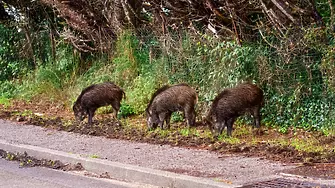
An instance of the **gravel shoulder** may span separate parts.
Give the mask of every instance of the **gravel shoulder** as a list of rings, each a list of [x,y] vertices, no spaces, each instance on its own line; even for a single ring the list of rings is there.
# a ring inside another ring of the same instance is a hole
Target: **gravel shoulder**
[[[170,146],[166,145],[156,145],[144,143],[139,143],[122,140],[111,139],[68,132],[54,130],[31,125],[25,125],[4,120],[0,120],[0,138],[11,143],[26,144],[57,150],[65,152],[79,154],[86,157],[106,159],[110,161],[169,171],[194,176],[203,177],[234,184],[241,184],[264,180],[271,178],[286,170],[295,168],[294,166],[270,161],[265,159],[254,157],[245,157],[233,155],[222,155],[205,150],[190,149]]]

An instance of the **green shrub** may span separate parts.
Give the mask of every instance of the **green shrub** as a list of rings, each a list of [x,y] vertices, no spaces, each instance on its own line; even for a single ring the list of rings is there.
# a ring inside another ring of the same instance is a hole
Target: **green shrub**
[[[17,77],[25,72],[27,68],[27,63],[26,59],[21,59],[19,53],[20,55],[20,45],[21,47],[20,41],[24,38],[24,34],[17,31],[17,28],[13,27],[7,27],[1,24],[0,25],[0,81],[4,81],[8,79],[12,79]]]
[[[37,83],[42,83],[40,84],[47,82],[51,84],[55,87],[59,89],[61,89],[63,84],[64,78],[61,71],[56,71],[58,70],[53,67],[48,67],[44,68],[39,68],[37,71],[36,75],[36,79]]]
[[[131,86],[127,88],[126,93],[127,97],[126,101],[128,105],[132,107],[133,111],[135,114],[139,114],[144,112],[151,97],[151,96],[155,90],[157,85],[156,86],[157,83],[154,76],[149,75],[145,76],[139,75],[141,76],[136,77]]]
[[[7,80],[0,82],[0,96],[4,97],[5,98],[11,98],[15,96],[17,91],[16,87],[14,83],[14,81],[10,81]]]
[[[124,117],[122,118],[130,116],[135,114],[135,112],[133,108],[133,107],[128,104],[124,102],[122,102],[121,105],[120,110],[118,114],[119,117],[117,118]]]

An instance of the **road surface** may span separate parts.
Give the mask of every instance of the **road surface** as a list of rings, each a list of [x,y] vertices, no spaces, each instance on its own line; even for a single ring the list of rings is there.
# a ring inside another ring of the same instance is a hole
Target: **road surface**
[[[173,147],[168,145],[158,145],[134,142],[123,140],[111,139],[103,137],[91,136],[45,128],[31,125],[24,125],[0,119],[0,139],[15,144],[25,144],[70,153],[77,154],[81,156],[90,158],[93,157],[110,161],[139,166],[153,169],[162,170],[179,173],[186,175],[195,176],[206,178],[211,180],[216,179],[238,185],[253,182],[261,181],[275,176],[280,172],[284,170],[294,168],[294,166],[271,161],[255,157],[251,157],[223,155],[205,150],[191,149],[177,147]]]
[[[77,173],[60,171],[42,167],[20,167],[18,162],[8,161],[0,158],[0,188],[56,188],[93,188],[109,188],[107,187],[116,188],[133,188],[148,187],[143,185],[137,185],[129,183],[113,180],[100,178],[96,178],[84,176]]]

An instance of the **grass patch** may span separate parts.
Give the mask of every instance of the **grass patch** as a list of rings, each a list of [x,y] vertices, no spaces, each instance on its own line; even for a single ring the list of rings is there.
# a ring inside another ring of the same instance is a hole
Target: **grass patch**
[[[97,154],[93,154],[88,157],[92,158],[96,158],[94,159],[100,158]]]
[[[155,131],[157,133],[162,137],[165,138],[169,136],[170,132],[169,130],[157,128]]]
[[[190,132],[191,131],[187,128],[184,128],[179,131],[182,136],[189,136]]]
[[[15,112],[14,115],[26,117],[33,116],[33,112],[30,110],[25,110],[22,112]]]
[[[248,125],[241,125],[237,124],[239,125],[235,126],[235,129],[233,133],[234,135],[234,137],[241,138],[246,137],[252,134],[252,126]]]
[[[99,108],[96,110],[96,114],[109,114],[113,113],[113,109],[111,105],[107,106],[104,106],[100,108]]]
[[[302,138],[294,137],[290,139],[284,138],[274,138],[271,140],[266,141],[275,145],[294,147],[293,148],[296,150],[300,152],[306,152],[311,153],[309,152],[315,153],[313,152],[320,153],[331,150],[331,147],[325,145],[321,145],[319,141],[315,138],[310,137],[306,138]]]
[[[204,137],[200,132],[200,131],[195,128],[190,128],[187,127],[183,128],[179,128],[178,131],[181,135],[187,137],[189,136],[194,137],[200,137],[200,136]],[[207,136],[209,136],[208,134]]]
[[[321,129],[321,131],[322,132],[324,136],[335,136],[335,129],[333,128],[325,128]]]
[[[4,108],[6,108],[11,105],[10,100],[7,98],[3,96],[0,96],[0,105],[3,105]]]
[[[324,150],[325,146],[318,145],[320,144],[317,140],[312,138],[304,139],[303,140],[299,138],[294,138],[292,139],[291,139],[289,144],[295,148],[295,149],[299,151],[312,152],[322,152]]]
[[[225,143],[227,143],[233,145],[241,143],[240,139],[239,139],[235,137],[229,137],[225,135],[222,134],[218,136],[218,141]]]

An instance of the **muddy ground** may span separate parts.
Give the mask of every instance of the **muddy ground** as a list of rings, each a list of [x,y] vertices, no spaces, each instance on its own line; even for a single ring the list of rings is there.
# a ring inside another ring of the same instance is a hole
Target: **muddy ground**
[[[236,126],[233,136],[239,140],[238,142],[214,139],[207,135],[207,127],[203,125],[199,122],[195,130],[191,133],[185,133],[185,129],[180,129],[186,127],[185,123],[174,123],[169,131],[159,131],[159,130],[148,132],[146,129],[144,117],[131,117],[120,121],[112,119],[110,115],[97,114],[93,125],[89,125],[85,122],[78,122],[74,121],[73,114],[64,106],[49,102],[32,102],[14,101],[11,106],[3,106],[0,114],[0,118],[12,120],[49,128],[60,130],[110,138],[130,140],[140,142],[145,142],[155,144],[168,144],[174,146],[211,150],[220,153],[232,153],[247,156],[255,156],[281,162],[300,165],[295,169],[287,172],[290,173],[306,176],[320,177],[328,179],[335,179],[335,135],[325,136],[321,132],[314,131],[296,130],[290,131],[286,134],[279,133],[277,129],[268,127],[262,127],[261,131],[254,132],[249,130],[249,126]],[[286,143],[286,141],[293,138],[317,141],[317,147],[321,146],[323,150],[302,150],[295,146]],[[247,134],[240,134],[243,130],[247,130]],[[280,144],[284,140],[286,144]]]

